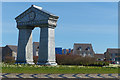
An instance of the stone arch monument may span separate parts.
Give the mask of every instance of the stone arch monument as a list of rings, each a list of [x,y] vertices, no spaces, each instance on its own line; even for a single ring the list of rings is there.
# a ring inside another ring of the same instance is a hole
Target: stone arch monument
[[[16,63],[23,64],[21,63],[26,64],[34,64],[33,61],[33,54],[32,37],[32,30],[36,27],[40,27],[41,29],[40,34],[40,38],[39,53],[38,53],[39,55],[37,64],[44,65],[57,65],[55,57],[55,46],[54,31],[57,24],[56,24],[59,17],[52,14],[42,9],[43,8],[35,5],[32,5],[31,7],[15,18],[15,19],[17,23],[17,27],[19,30],[18,46],[17,57]]]

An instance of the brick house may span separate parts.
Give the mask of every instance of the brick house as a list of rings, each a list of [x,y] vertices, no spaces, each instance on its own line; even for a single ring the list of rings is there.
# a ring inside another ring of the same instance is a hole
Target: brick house
[[[91,44],[86,44],[74,43],[73,51],[73,55],[74,54],[80,55],[84,57],[87,56],[94,57],[95,52],[94,52]]]
[[[106,61],[115,62],[119,61],[120,63],[120,54],[119,53],[120,49],[116,48],[108,48],[104,54],[105,56]]]
[[[98,61],[104,61],[105,57],[104,54],[95,54],[94,56],[97,60]]]
[[[2,49],[1,53],[2,51],[2,59],[4,62],[5,57],[13,57],[16,61],[17,55],[17,46],[13,45],[7,45],[4,47],[2,47],[1,51]]]
[[[39,46],[39,42],[33,42],[33,56],[38,56]]]

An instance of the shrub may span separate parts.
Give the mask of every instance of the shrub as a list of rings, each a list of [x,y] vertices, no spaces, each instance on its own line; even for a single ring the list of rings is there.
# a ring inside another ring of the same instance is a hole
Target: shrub
[[[7,56],[5,57],[3,62],[5,63],[14,64],[15,62],[15,58],[10,56]]]
[[[96,58],[87,56],[85,57],[84,57],[77,55],[61,55],[57,54],[56,56],[56,60],[59,65],[77,65],[90,66],[102,66],[109,65],[109,63],[104,61],[96,61]]]

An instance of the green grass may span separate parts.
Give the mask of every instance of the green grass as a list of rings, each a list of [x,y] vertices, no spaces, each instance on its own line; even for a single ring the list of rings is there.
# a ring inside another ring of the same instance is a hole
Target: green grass
[[[6,65],[2,67],[2,73],[29,73],[33,74],[31,73],[35,74],[36,73],[37,74],[38,73],[57,74],[58,73],[62,74],[69,73],[67,74],[72,73],[86,73],[90,74],[91,72],[91,74],[96,73],[102,73],[100,74],[105,73],[103,74],[107,73],[105,74],[110,73],[118,73],[118,68],[117,67],[113,68],[109,67],[87,67],[73,66],[55,66],[57,67],[53,66],[55,67],[45,66],[30,65],[24,65],[20,66],[22,65],[16,66],[17,65],[13,66],[15,65],[10,65],[6,66]]]

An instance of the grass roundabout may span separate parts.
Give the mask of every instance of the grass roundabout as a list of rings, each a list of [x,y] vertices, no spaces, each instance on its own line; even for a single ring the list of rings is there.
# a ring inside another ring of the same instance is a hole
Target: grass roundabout
[[[26,65],[28,64],[24,65],[10,64],[2,64],[2,73],[22,73],[37,74],[43,73],[50,74],[73,74],[71,73],[76,74],[76,73],[83,74],[105,74],[110,73],[115,74],[113,73],[118,73],[118,71],[119,67],[115,65],[111,65],[102,67],[88,66],[77,66],[73,65],[69,66],[68,64],[68,66],[64,65],[52,66],[47,66],[33,65]]]

